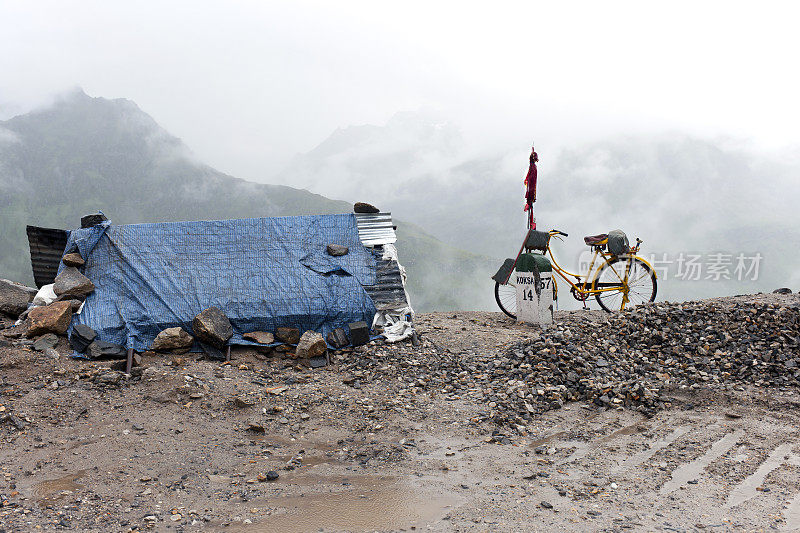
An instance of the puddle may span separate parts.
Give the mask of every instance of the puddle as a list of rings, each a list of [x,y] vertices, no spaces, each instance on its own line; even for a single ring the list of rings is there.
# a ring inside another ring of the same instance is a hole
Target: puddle
[[[62,477],[37,483],[32,487],[32,497],[43,502],[48,502],[57,500],[67,495],[65,492],[69,491],[69,493],[77,491],[85,486],[76,482],[76,481],[84,476],[86,470],[81,470],[75,473],[66,475]]]
[[[691,480],[697,479],[709,464],[720,457],[734,446],[744,433],[744,430],[738,430],[727,435],[713,444],[710,449],[698,458],[691,462],[680,466],[673,471],[672,478],[661,488],[660,493],[665,494],[669,493],[677,489]]]
[[[442,518],[452,507],[460,502],[455,495],[429,495],[393,477],[355,476],[315,477],[316,485],[303,484],[304,494],[249,501],[248,506],[274,509],[271,516],[265,517],[255,524],[237,529],[241,531],[279,531],[286,533],[317,531],[380,531],[416,528],[421,528]]]
[[[731,492],[728,498],[727,507],[734,507],[741,504],[754,497],[758,494],[757,487],[760,487],[767,476],[787,460],[783,458],[791,454],[792,444],[783,444],[775,448],[753,474],[748,477]]]

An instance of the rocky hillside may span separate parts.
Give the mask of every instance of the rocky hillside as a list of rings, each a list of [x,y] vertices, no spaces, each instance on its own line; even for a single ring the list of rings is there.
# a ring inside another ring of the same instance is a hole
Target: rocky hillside
[[[285,186],[257,184],[232,177],[199,162],[181,141],[167,132],[130,100],[93,98],[77,90],[47,108],[0,122],[0,277],[31,283],[31,274],[24,225],[67,228],[75,227],[83,214],[101,210],[116,223],[218,219],[350,212],[352,203],[335,201],[307,191]],[[422,309],[440,309],[475,306],[476,296],[449,290],[455,272],[465,272],[475,286],[484,280],[488,288],[479,292],[486,301],[491,299],[488,277],[493,264],[478,256],[449,248],[411,224],[403,224],[400,246],[409,273],[413,304]],[[391,210],[392,204],[383,204],[382,209]]]

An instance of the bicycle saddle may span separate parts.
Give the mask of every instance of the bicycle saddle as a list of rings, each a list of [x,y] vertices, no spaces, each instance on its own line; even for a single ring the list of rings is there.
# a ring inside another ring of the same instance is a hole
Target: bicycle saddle
[[[608,240],[608,234],[600,234],[593,236],[588,236],[584,237],[584,240],[587,245],[591,246],[603,244]]]

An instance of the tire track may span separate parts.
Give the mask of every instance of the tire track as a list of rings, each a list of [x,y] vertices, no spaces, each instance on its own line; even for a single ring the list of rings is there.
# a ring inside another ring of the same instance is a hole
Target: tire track
[[[727,435],[713,444],[710,449],[701,456],[693,461],[680,466],[673,471],[672,478],[666,483],[662,487],[659,492],[663,495],[672,492],[696,477],[712,462],[717,459],[734,446],[745,433],[741,428]]]
[[[759,466],[756,471],[735,487],[728,497],[726,504],[726,508],[731,508],[739,505],[751,499],[757,495],[757,487],[761,486],[763,482],[769,474],[778,468],[789,460],[784,458],[791,454],[792,444],[782,444],[775,448]]]
[[[691,426],[682,426],[677,428],[663,438],[652,441],[649,448],[638,452],[631,456],[611,471],[615,474],[619,474],[640,465],[654,456],[656,453],[670,445],[684,435],[690,432],[692,428]]]

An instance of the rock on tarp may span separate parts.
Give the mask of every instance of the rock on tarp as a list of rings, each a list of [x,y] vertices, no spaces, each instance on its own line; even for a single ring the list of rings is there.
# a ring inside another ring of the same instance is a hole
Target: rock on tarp
[[[209,307],[218,307],[230,320],[234,332],[228,344],[253,344],[241,335],[253,331],[275,332],[279,326],[298,327],[302,332],[312,330],[325,335],[337,327],[360,321],[372,323],[377,308],[363,287],[375,285],[377,273],[375,256],[360,242],[355,216],[351,214],[125,225],[119,226],[104,222],[94,227],[72,231],[66,247],[67,252],[77,251],[86,261],[84,273],[97,287],[87,298],[81,313],[76,320],[95,329],[99,338],[144,352],[162,330],[177,326],[192,332],[192,318]],[[326,248],[330,242],[348,247],[349,253],[341,257],[328,256]]]
[[[222,349],[233,334],[233,329],[229,320],[221,310],[215,307],[211,307],[203,311],[196,316],[192,323],[193,329],[195,334],[200,341],[210,345],[218,349]]]
[[[85,262],[81,256],[77,253],[70,253],[66,254],[62,257],[62,261],[66,266],[79,267],[84,266]]]
[[[56,295],[60,297],[65,296],[83,298],[95,290],[95,286],[90,279],[85,276],[76,268],[72,266],[67,266],[60,271],[55,280],[53,289]]]

